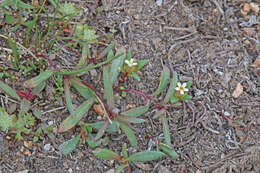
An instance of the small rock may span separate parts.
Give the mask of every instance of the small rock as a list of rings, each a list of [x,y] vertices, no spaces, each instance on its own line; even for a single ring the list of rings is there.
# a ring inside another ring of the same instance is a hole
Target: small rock
[[[45,144],[43,148],[45,151],[49,151],[51,149],[51,145],[49,144]]]
[[[96,69],[94,69],[90,70],[90,72],[91,76],[96,77],[98,75]]]
[[[156,4],[159,6],[162,6],[163,1],[161,0],[156,0]]]
[[[68,172],[71,173],[73,172],[72,168],[69,168]]]

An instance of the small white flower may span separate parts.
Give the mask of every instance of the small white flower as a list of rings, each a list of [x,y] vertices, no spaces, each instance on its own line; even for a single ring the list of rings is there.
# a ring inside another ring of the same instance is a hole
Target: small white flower
[[[134,62],[134,59],[130,59],[130,62],[129,60],[125,60],[125,63],[130,67],[138,65],[136,64],[138,63]]]
[[[179,91],[182,96],[184,93],[185,92],[189,91],[188,90],[188,89],[184,87],[186,87],[186,83],[181,84],[179,81],[177,84],[178,87],[175,88],[175,90]]]

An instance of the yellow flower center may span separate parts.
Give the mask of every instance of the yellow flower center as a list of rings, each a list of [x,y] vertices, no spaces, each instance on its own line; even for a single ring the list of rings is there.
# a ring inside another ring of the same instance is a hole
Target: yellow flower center
[[[184,91],[185,88],[182,86],[181,86],[178,88],[182,91]]]

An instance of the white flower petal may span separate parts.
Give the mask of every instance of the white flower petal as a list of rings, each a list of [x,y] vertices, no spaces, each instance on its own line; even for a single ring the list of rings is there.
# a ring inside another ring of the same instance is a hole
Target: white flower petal
[[[130,63],[133,63],[134,61],[134,59],[132,59],[131,58]]]
[[[185,89],[183,90],[187,92],[189,90],[187,88],[183,88]]]
[[[135,66],[138,64],[135,62],[132,64]]]
[[[181,83],[179,82],[177,84],[179,88],[181,85]]]
[[[181,89],[178,87],[176,87],[175,90],[179,91]]]
[[[182,96],[184,93],[184,91],[181,90],[180,93]]]
[[[186,87],[186,83],[184,83],[181,85],[185,88]]]
[[[129,64],[129,60],[125,60],[125,63],[128,64]]]

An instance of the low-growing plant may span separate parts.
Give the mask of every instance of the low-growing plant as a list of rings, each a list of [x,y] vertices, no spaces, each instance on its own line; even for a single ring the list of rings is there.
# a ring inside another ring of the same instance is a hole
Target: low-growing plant
[[[42,11],[48,16],[48,14],[44,8],[45,2],[39,7],[33,7],[33,19],[22,24],[26,27],[27,40],[25,43],[30,41],[30,33],[34,32],[37,36],[37,45],[32,49],[28,49],[10,37],[0,35],[2,37],[8,40],[13,53],[12,65],[19,71],[26,73],[33,71],[38,74],[23,83],[24,91],[15,91],[0,80],[0,88],[7,94],[21,102],[20,109],[16,111],[17,114],[9,115],[4,108],[0,108],[0,127],[2,131],[8,131],[16,133],[16,139],[22,139],[22,134],[33,133],[33,142],[38,142],[42,135],[47,135],[51,138],[52,125],[48,126],[43,123],[32,131],[36,123],[35,119],[40,119],[41,111],[32,109],[30,105],[37,96],[47,85],[47,80],[51,78],[54,82],[56,86],[56,90],[54,94],[54,99],[58,100],[63,95],[69,115],[59,125],[58,132],[63,133],[75,127],[79,127],[80,131],[67,141],[60,145],[61,152],[66,155],[72,152],[80,142],[85,143],[94,148],[108,145],[108,134],[124,133],[132,147],[138,147],[138,142],[134,126],[147,121],[142,117],[151,108],[155,108],[155,112],[152,118],[159,119],[162,123],[163,139],[152,138],[156,145],[156,151],[149,151],[139,152],[128,156],[126,150],[126,144],[123,145],[121,154],[118,154],[108,149],[98,149],[93,153],[98,157],[107,160],[116,160],[122,163],[117,169],[117,173],[127,167],[130,171],[129,162],[147,161],[159,159],[166,154],[172,159],[176,159],[178,155],[173,148],[167,117],[169,109],[178,102],[184,103],[192,98],[188,92],[193,82],[182,83],[178,80],[178,76],[176,72],[171,73],[168,67],[164,66],[162,72],[158,87],[152,94],[148,94],[123,86],[125,80],[131,77],[139,81],[142,68],[150,61],[146,60],[138,60],[134,58],[130,50],[125,51],[125,48],[117,48],[115,41],[108,40],[104,42],[99,41],[99,37],[94,29],[83,23],[71,21],[79,12],[72,3],[66,3],[60,4],[58,0],[48,0],[55,7],[54,18],[48,20],[48,27],[45,35],[39,34],[37,22],[39,13]],[[75,67],[68,70],[57,66],[49,56],[63,47],[81,56]],[[146,104],[124,111],[117,109],[116,99],[127,98],[127,92],[139,95],[145,98]],[[103,79],[103,88],[97,90],[89,81],[83,80],[82,76],[88,75],[89,71],[94,69],[102,71]],[[28,64],[21,65],[21,56],[18,54],[20,49],[25,50],[33,59],[41,59],[40,63],[47,65],[43,67],[34,63],[28,59]],[[92,107],[99,117],[93,122],[88,122],[82,121]],[[76,108],[72,97],[72,90],[76,94],[80,95],[83,100],[80,105]],[[94,44],[103,45],[103,50],[95,58],[92,49]],[[37,52],[40,47],[51,49],[47,55]],[[56,33],[45,46],[46,42],[49,37],[53,29],[57,29]],[[62,41],[67,42],[59,47],[54,46],[55,43],[59,43]],[[68,35],[64,34],[64,29],[70,34]],[[35,8],[39,8],[37,14]],[[62,22],[61,27],[58,22]],[[117,97],[118,93],[122,95]],[[58,20],[54,19],[58,16]]]
[[[120,166],[116,168],[115,173],[119,173],[123,171],[126,168],[128,168],[128,172],[131,172],[130,165],[131,162],[145,162],[149,161],[156,160],[164,156],[164,153],[163,153],[159,151],[150,151],[138,152],[134,154],[130,155],[128,155],[127,150],[127,145],[125,144],[123,144],[121,153],[119,154],[107,149],[97,149],[94,153],[96,156],[105,160],[115,160],[121,163],[121,165]]]

